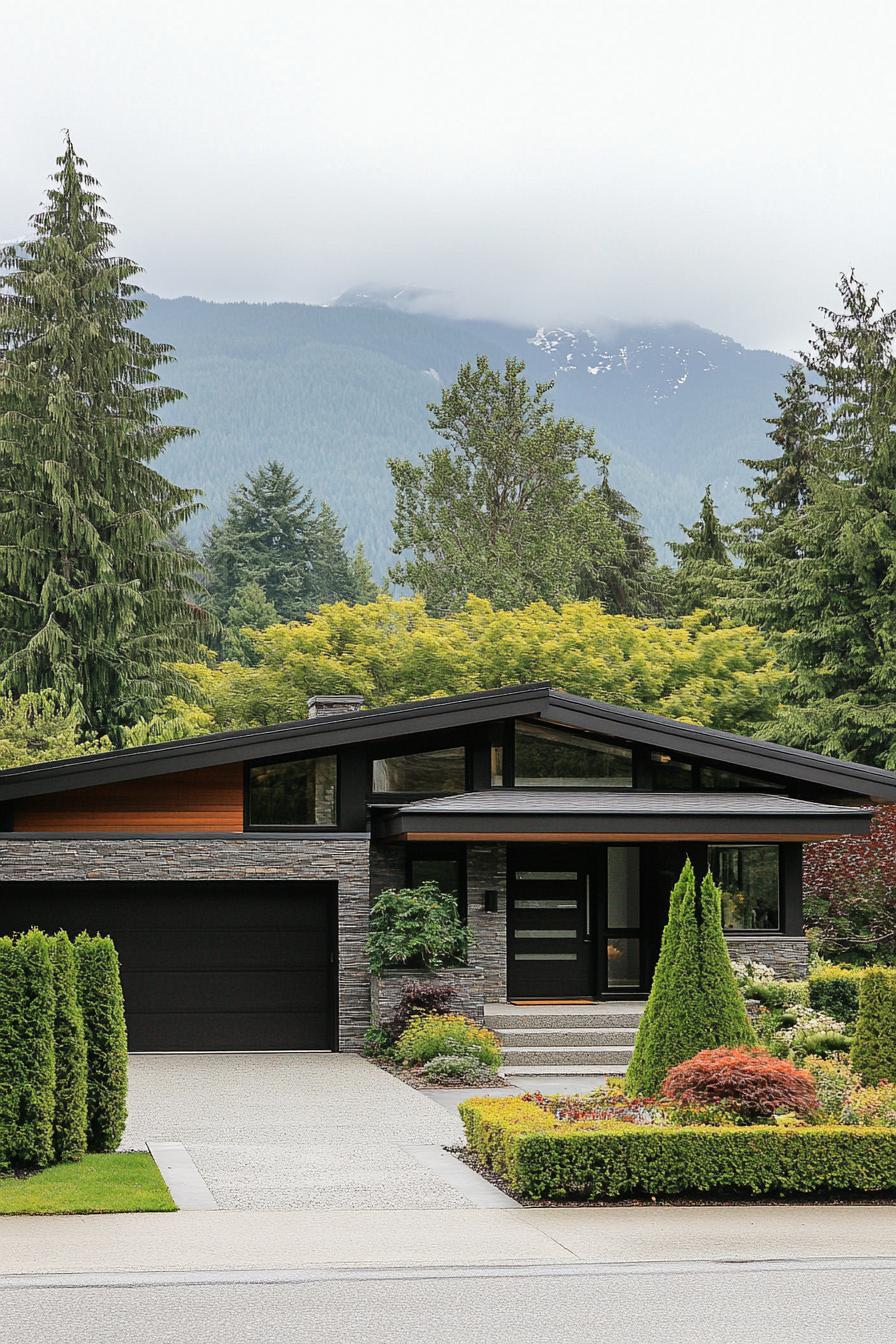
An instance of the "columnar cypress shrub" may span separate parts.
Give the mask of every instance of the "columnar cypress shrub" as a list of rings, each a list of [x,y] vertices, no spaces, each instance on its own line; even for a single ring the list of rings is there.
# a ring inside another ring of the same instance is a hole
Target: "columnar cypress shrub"
[[[896,970],[882,967],[871,967],[864,973],[859,990],[859,1009],[851,1055],[851,1064],[866,1085],[876,1085],[882,1082],[896,1082]]]
[[[669,1069],[703,1050],[722,1045],[754,1045],[756,1040],[734,979],[722,931],[720,894],[710,876],[703,880],[698,901],[693,866],[688,859],[670,898],[670,910],[648,1002],[640,1024],[631,1061],[626,1074],[626,1089],[633,1094],[656,1095]]]
[[[78,973],[78,993],[82,1011],[87,1052],[87,1145],[90,1152],[114,1152],[121,1140],[126,1122],[127,1068],[127,1048],[123,998],[117,953],[111,938],[80,933],[74,944]]]
[[[50,952],[53,969],[55,996],[54,1036],[56,1077],[54,1125],[54,1148],[56,1161],[77,1161],[86,1151],[87,1108],[87,1055],[82,1012],[78,997],[78,981],[74,950],[66,931],[60,931],[50,941]]]
[[[53,1137],[55,1082],[54,1036],[55,996],[48,940],[42,932],[33,928],[18,939],[15,949],[21,965],[22,993],[22,1009],[19,1023],[20,1043],[23,1058],[22,1085],[19,1101],[18,1130],[14,1153],[16,1164],[27,1168],[48,1166],[54,1159]]]
[[[18,1136],[19,1105],[25,1084],[25,1061],[22,1044],[23,978],[22,961],[11,938],[0,936],[0,1170],[7,1170],[16,1163]]]
[[[723,1046],[756,1045],[756,1037],[748,1017],[743,997],[736,982],[722,928],[721,893],[711,874],[707,873],[702,881],[698,908],[700,977],[699,991],[704,1039],[700,1049]]]

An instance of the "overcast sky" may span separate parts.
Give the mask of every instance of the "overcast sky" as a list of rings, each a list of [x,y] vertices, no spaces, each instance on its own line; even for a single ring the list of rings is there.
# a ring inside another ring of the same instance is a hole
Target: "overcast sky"
[[[896,307],[894,130],[896,9],[883,0],[568,0],[242,0],[151,0],[144,6],[109,0],[30,0],[4,26],[0,104],[4,145],[0,238],[19,237],[42,192],[65,126],[99,178],[127,253],[144,266],[146,286],[166,296],[321,302],[361,280],[420,285],[452,292],[462,311],[528,322],[689,318],[750,344],[791,351],[802,343],[818,305],[832,300],[836,273],[851,266]]]

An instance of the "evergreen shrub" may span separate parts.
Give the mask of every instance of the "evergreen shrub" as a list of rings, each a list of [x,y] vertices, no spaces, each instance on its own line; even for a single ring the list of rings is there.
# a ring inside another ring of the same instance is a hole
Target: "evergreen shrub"
[[[858,1014],[851,1054],[851,1064],[867,1086],[884,1082],[896,1082],[896,968],[870,967],[863,973],[860,984]]]
[[[81,932],[75,941],[74,947],[78,973],[78,994],[83,1017],[87,1056],[87,1147],[90,1152],[113,1152],[120,1143],[126,1122],[127,1072],[127,1046],[123,998],[117,952],[111,938]]]
[[[436,882],[425,882],[414,888],[390,889],[382,891],[373,901],[370,914],[370,931],[367,948],[371,973],[378,974],[391,967],[402,966],[435,969],[466,960],[471,934],[460,919],[456,895],[442,891]]]
[[[40,930],[31,929],[16,940],[15,949],[21,965],[22,989],[22,1010],[19,1022],[20,1044],[24,1066],[19,1102],[18,1136],[14,1148],[15,1164],[23,1168],[43,1168],[54,1161],[55,1067],[54,1035],[55,1017],[55,995],[48,939]]]
[[[824,1012],[850,1026],[854,1024],[858,1015],[859,993],[864,969],[857,967],[826,966],[810,973],[808,984],[809,1005],[818,1011]]]
[[[698,897],[692,864],[688,859],[671,895],[668,920],[662,936],[661,948],[648,1001],[638,1031],[632,1058],[626,1074],[626,1089],[631,1095],[648,1096],[657,1094],[669,1069],[710,1047],[757,1044],[732,967],[721,927],[721,900],[719,891],[710,874],[703,879]]]
[[[26,1085],[26,1064],[22,1040],[23,992],[23,972],[21,960],[12,938],[0,936],[0,1171],[8,1170],[16,1163],[19,1134],[19,1107]]]
[[[615,1122],[595,1126],[558,1121],[545,1110],[520,1098],[480,1098],[462,1102],[459,1108],[471,1153],[506,1182],[514,1194],[525,1198],[559,1200],[712,1193],[722,1195],[808,1194],[814,1192],[871,1193],[896,1190],[896,1129],[831,1125],[654,1126]]]
[[[82,1012],[78,996],[78,976],[73,946],[66,931],[61,931],[49,940],[55,992],[54,1046],[55,1056],[54,1154],[57,1161],[77,1161],[86,1152],[87,1104],[87,1055]]]

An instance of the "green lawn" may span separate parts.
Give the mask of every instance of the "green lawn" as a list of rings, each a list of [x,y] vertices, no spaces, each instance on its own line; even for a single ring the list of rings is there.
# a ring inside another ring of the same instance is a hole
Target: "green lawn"
[[[81,1162],[60,1164],[24,1178],[0,1176],[0,1214],[103,1213],[145,1211],[174,1211],[176,1206],[151,1155],[147,1151],[88,1155]]]

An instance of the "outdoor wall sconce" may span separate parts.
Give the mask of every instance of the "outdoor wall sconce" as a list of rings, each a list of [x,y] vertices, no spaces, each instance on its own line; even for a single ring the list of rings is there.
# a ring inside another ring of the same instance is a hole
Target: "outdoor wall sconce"
[[[485,911],[489,913],[497,913],[498,909],[499,893],[497,889],[486,889],[483,893]]]

